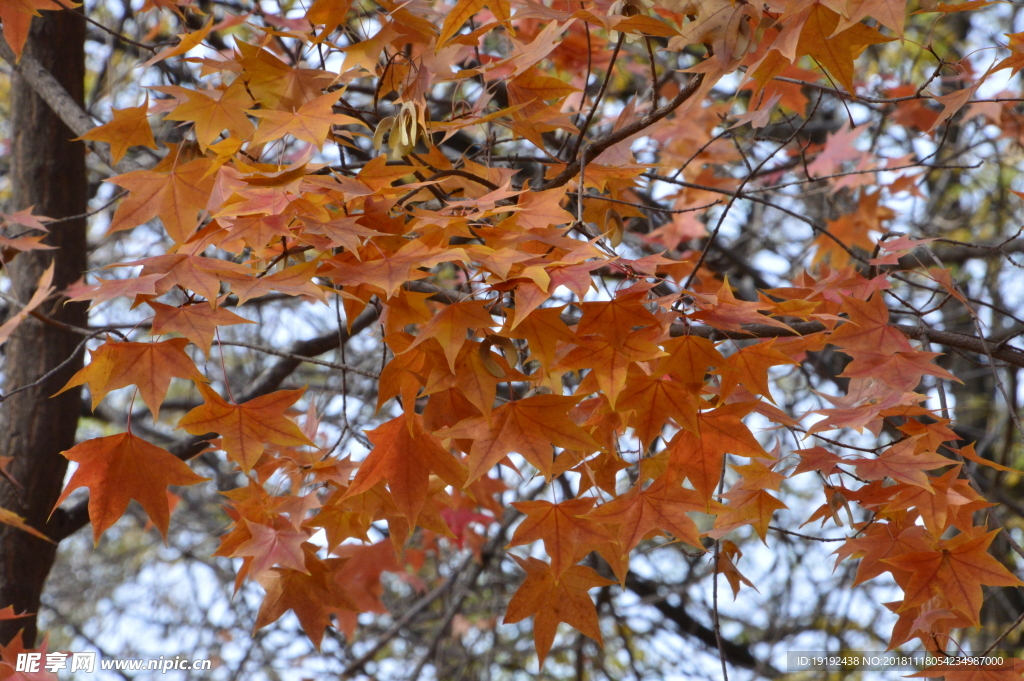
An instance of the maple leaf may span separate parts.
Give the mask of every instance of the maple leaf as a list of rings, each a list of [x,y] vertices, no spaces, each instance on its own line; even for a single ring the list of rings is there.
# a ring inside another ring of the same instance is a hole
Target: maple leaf
[[[428,276],[428,272],[413,269],[421,267],[432,267],[440,262],[470,259],[462,249],[442,249],[432,248],[419,239],[406,243],[392,254],[379,252],[380,258],[368,258],[362,261],[357,261],[347,253],[345,259],[337,257],[327,261],[327,273],[336,283],[354,286],[368,284],[382,289],[388,298],[395,295],[400,287],[408,281]]]
[[[826,476],[831,475],[839,470],[836,465],[842,462],[842,458],[820,446],[816,446],[808,449],[798,450],[793,451],[800,456],[801,461],[790,475],[794,476],[804,472],[817,471]]]
[[[465,341],[468,330],[486,329],[496,325],[487,309],[487,301],[464,301],[449,305],[421,328],[416,338],[408,349],[414,348],[432,337],[440,343],[451,370],[455,372],[455,362],[461,348]]]
[[[130,278],[109,280],[103,279],[92,285],[87,285],[82,280],[68,287],[65,293],[70,301],[76,301],[91,300],[90,309],[104,302],[123,296],[157,296],[156,284],[164,278],[162,274],[148,274],[134,278]]]
[[[906,12],[906,4],[900,1],[888,0],[854,0],[847,3],[845,15],[841,17],[835,31],[839,33],[861,22],[864,18],[869,16],[875,18],[879,23],[893,31],[899,40],[903,41]]]
[[[768,370],[774,366],[797,363],[774,348],[774,339],[744,347],[731,355],[720,365],[718,372],[722,377],[721,392],[724,397],[731,394],[736,385],[742,383],[755,395],[762,395],[774,403],[768,383]]]
[[[206,305],[188,305],[177,307],[151,301],[147,303],[156,313],[153,320],[152,333],[158,335],[173,332],[179,333],[202,349],[208,356],[218,327],[231,325],[255,323],[223,308],[212,309]]]
[[[193,291],[206,298],[211,307],[216,307],[223,279],[239,279],[250,274],[250,270],[241,265],[217,258],[208,258],[179,252],[156,256],[133,262],[125,266],[143,266],[139,279],[160,275],[154,280],[154,295],[162,295],[176,286]]]
[[[453,427],[440,430],[436,434],[443,439],[467,439],[473,441],[469,454],[467,483],[477,480],[513,451],[518,452],[546,477],[550,477],[554,446],[591,452],[601,447],[594,439],[568,417],[567,412],[576,402],[575,398],[556,395],[537,395],[507,403],[494,410],[489,421],[483,416],[465,419]]]
[[[148,120],[148,98],[142,106],[112,110],[113,118],[110,122],[95,128],[75,139],[106,142],[110,145],[112,158],[114,165],[118,163],[132,146],[143,146],[153,149],[158,149]]]
[[[266,594],[257,614],[255,628],[259,629],[278,620],[287,610],[293,610],[306,634],[319,650],[325,629],[331,624],[330,617],[348,611],[359,611],[357,606],[334,578],[346,561],[342,558],[320,559],[316,554],[316,547],[306,542],[302,547],[304,554],[304,571],[287,568],[275,568],[256,577]]]
[[[730,502],[723,512],[716,517],[714,528],[708,535],[715,538],[721,538],[734,529],[747,525],[752,525],[764,544],[767,533],[774,511],[788,508],[785,503],[770,494],[764,489],[739,489],[735,488],[723,494]]]
[[[52,262],[40,277],[37,288],[28,302],[8,318],[0,327],[0,344],[4,343],[16,329],[18,325],[47,299],[54,289],[51,285],[54,273],[54,265]]]
[[[989,467],[998,470],[1006,472],[1016,472],[1015,469],[1000,465],[981,456],[976,453],[974,444],[972,443],[958,450],[954,450],[963,457],[975,463]]]
[[[159,216],[169,236],[177,243],[185,242],[199,223],[198,212],[206,207],[215,180],[209,174],[212,161],[203,157],[177,164],[177,153],[173,148],[160,163],[151,170],[137,170],[114,177],[107,180],[130,191],[118,207],[111,221],[109,232],[114,232],[131,229],[155,217]]]
[[[857,458],[846,459],[845,463],[855,464],[858,476],[871,480],[880,480],[888,477],[907,484],[921,487],[931,492],[933,489],[925,472],[955,463],[951,459],[934,452],[913,453],[913,439],[906,439],[894,445],[880,455],[877,459]]]
[[[725,359],[710,340],[698,336],[686,335],[665,341],[662,345],[667,355],[661,359],[654,373],[658,375],[669,374],[681,381],[691,393],[698,394],[705,384],[705,377],[711,367],[724,366]]]
[[[175,46],[166,48],[155,55],[143,65],[147,67],[171,57],[184,54],[201,44],[209,34],[213,26],[213,16],[210,16],[203,26],[199,29],[190,33],[178,34],[179,42]]]
[[[666,477],[661,477],[644,490],[637,484],[625,494],[599,507],[589,514],[590,518],[601,522],[618,526],[618,539],[624,551],[629,552],[634,548],[649,534],[656,531],[672,534],[677,539],[703,550],[696,524],[689,516],[688,512],[707,512],[707,503],[696,492],[671,483]]]
[[[3,25],[3,34],[16,58],[20,60],[23,50],[28,38],[32,16],[41,16],[38,10],[60,10],[65,8],[60,3],[49,0],[3,0],[0,4],[0,19]],[[67,3],[78,7],[77,3],[69,3]]]
[[[920,351],[902,352],[895,352],[887,354],[852,351],[849,353],[854,358],[839,376],[853,378],[877,377],[887,384],[901,390],[911,390],[918,386],[924,375],[931,375],[943,379],[961,382],[958,378],[946,370],[932,363],[933,359],[941,355],[941,353]]]
[[[465,343],[456,362],[457,369],[453,380],[467,399],[485,416],[491,413],[496,395],[498,381],[506,382],[522,380],[527,378],[511,367],[504,356],[494,354],[491,350],[491,342],[482,343],[472,342]],[[431,391],[436,388],[431,382]],[[513,345],[510,353],[515,350]]]
[[[951,608],[977,623],[982,601],[982,585],[1015,587],[1024,585],[1019,579],[988,553],[988,547],[1000,530],[995,530],[976,537],[964,534],[940,543],[942,547],[939,551],[910,552],[891,558],[885,558],[883,562],[912,574],[908,582],[900,584],[904,591],[904,599],[900,611],[922,604],[938,592],[949,602]]]
[[[62,453],[69,460],[78,463],[77,468],[55,504],[55,509],[75,490],[81,487],[88,487],[90,491],[88,506],[90,519],[93,526],[94,542],[98,543],[100,535],[123,515],[131,499],[137,499],[166,540],[170,514],[170,509],[166,490],[169,485],[190,485],[209,480],[196,474],[182,461],[169,452],[146,441],[129,432],[87,440]]]
[[[272,568],[276,565],[308,574],[305,564],[305,556],[302,545],[309,537],[309,533],[297,530],[289,525],[283,528],[277,528],[258,523],[245,521],[251,538],[237,547],[231,555],[249,557],[253,559],[249,569],[251,575],[256,578]]]
[[[321,148],[328,136],[333,125],[364,124],[361,120],[347,115],[333,113],[332,106],[338,101],[339,93],[331,92],[312,99],[293,112],[282,111],[271,109],[259,109],[249,110],[250,114],[262,120],[253,137],[252,144],[260,144],[279,139],[287,134]]]
[[[565,308],[564,306],[537,309],[528,314],[520,315],[517,310],[514,322],[502,330],[499,335],[527,340],[531,356],[538,360],[543,367],[551,367],[559,343],[568,343],[576,337],[573,332],[562,319],[561,315]]]
[[[201,383],[207,381],[184,350],[189,340],[176,338],[157,343],[118,342],[108,341],[92,352],[90,363],[75,374],[57,394],[89,382],[93,408],[99,404],[109,392],[131,385],[137,385],[141,396],[153,415],[154,420],[158,419],[160,407],[167,393],[172,377],[188,379]]]
[[[577,333],[581,335],[599,333],[610,336],[620,333],[622,329],[632,329],[651,326],[658,323],[658,319],[643,305],[647,291],[645,287],[633,287],[633,288],[618,292],[612,301],[584,302],[579,305],[582,315],[577,325]]]
[[[911,353],[915,351],[903,333],[889,323],[889,312],[884,302],[881,292],[872,295],[869,300],[863,301],[849,297],[843,297],[843,310],[849,314],[849,321],[837,327],[828,337],[828,342],[841,348],[861,350],[866,352],[884,355],[899,352]]]
[[[664,377],[648,376],[641,371],[631,367],[626,379],[626,384],[618,399],[619,409],[628,412],[627,424],[634,427],[642,447],[647,448],[655,437],[661,434],[666,424],[672,419],[679,425],[694,430],[698,427],[697,422],[698,403],[697,398],[683,382]]]
[[[0,621],[15,619],[31,616],[33,613],[24,612],[16,615],[13,604],[0,609]]]
[[[43,661],[47,658],[48,634],[44,637],[42,643],[36,648],[29,649],[25,648],[23,638],[19,631],[19,635],[15,635],[7,645],[0,644],[0,679],[18,681],[59,681],[56,673],[47,671],[45,665],[41,665],[38,672],[17,671],[19,656],[26,653],[37,653]]]
[[[796,51],[797,56],[809,55],[819,63],[850,92],[854,92],[854,61],[867,46],[891,41],[893,38],[885,37],[875,29],[859,22],[845,30],[837,32],[840,15],[827,7],[822,3],[815,3],[812,7],[801,32]]]
[[[278,391],[258,397],[239,405],[226,402],[214,389],[203,383],[196,383],[197,387],[204,398],[205,404],[195,408],[180,419],[177,426],[194,435],[204,435],[211,432],[217,432],[221,438],[221,446],[231,459],[237,462],[245,472],[249,471],[264,452],[266,444],[289,446],[315,445],[285,413],[303,394],[304,389]]]
[[[0,522],[17,528],[45,541],[55,544],[57,544],[44,534],[26,523],[24,518],[7,509],[0,508]],[[6,618],[0,617],[1,620]]]
[[[696,319],[722,330],[743,331],[742,324],[764,324],[790,330],[789,326],[759,312],[771,310],[773,306],[764,303],[743,301],[735,298],[727,278],[714,296],[698,296],[696,300],[699,310],[688,315],[689,318]]]
[[[580,395],[595,391],[592,380],[608,399],[614,409],[620,394],[625,388],[630,366],[637,362],[651,361],[665,355],[655,341],[662,332],[658,327],[644,327],[621,338],[609,339],[600,334],[576,338],[577,347],[571,350],[553,369],[591,369],[577,390]]]
[[[742,553],[734,542],[727,540],[720,541],[720,551],[717,557],[715,568],[717,572],[724,575],[729,582],[734,594],[734,601],[738,594],[743,583],[757,591],[759,590],[738,570],[734,562],[741,557]]]
[[[455,487],[461,487],[466,481],[465,472],[460,462],[442,446],[436,437],[423,430],[422,418],[414,413],[406,412],[366,434],[374,446],[361,465],[345,496],[350,497],[366,491],[382,479],[387,481],[396,505],[411,523],[415,523],[427,499],[429,475],[433,472]]]
[[[529,544],[537,540],[544,540],[545,549],[551,560],[550,568],[556,580],[590,550],[592,546],[606,541],[612,537],[603,526],[592,519],[585,517],[597,500],[591,498],[576,498],[556,504],[545,501],[516,502],[511,505],[527,516],[518,526],[509,544],[508,548]]]
[[[46,224],[54,221],[54,219],[43,215],[33,214],[34,206],[28,206],[30,207],[11,213],[0,212],[0,216],[9,225],[19,225],[31,229],[45,232],[49,231]]]
[[[718,483],[722,472],[722,461],[727,452],[738,456],[771,458],[740,419],[748,413],[751,405],[735,404],[721,407],[712,411],[698,414],[697,421],[698,426],[695,431],[681,430],[669,444],[672,466],[687,478],[702,497],[708,500]]]
[[[531,192],[522,197],[519,203],[520,210],[517,214],[517,224],[521,227],[527,229],[543,229],[553,225],[560,225],[574,222],[574,216],[560,206],[561,200],[565,197],[566,189],[562,187],[544,191]]]
[[[437,40],[437,50],[439,50],[451,39],[472,16],[483,9],[485,5],[485,0],[459,0],[455,7],[447,13],[443,24],[441,28],[441,32]]]
[[[941,536],[946,529],[950,506],[966,505],[979,498],[975,493],[969,498],[961,494],[954,486],[960,473],[960,466],[954,466],[940,477],[931,479],[932,492],[920,487],[903,488],[885,508],[886,512],[900,510],[917,509],[927,529],[936,536]]]
[[[245,109],[252,105],[252,99],[246,90],[241,80],[236,80],[224,90],[196,90],[174,86],[159,86],[152,88],[175,97],[180,102],[183,97],[186,101],[177,105],[174,109],[165,115],[166,120],[192,122],[195,136],[201,147],[205,149],[218,138],[225,129],[234,135],[243,139],[248,137],[255,128],[245,113]]]
[[[503,619],[504,624],[513,624],[534,615],[533,625],[535,645],[541,667],[552,645],[559,622],[566,622],[585,635],[603,645],[596,609],[587,593],[588,589],[613,584],[589,567],[574,565],[557,578],[549,565],[533,557],[523,558],[513,555],[514,560],[527,572],[527,577],[510,601]]]
[[[324,27],[317,40],[321,40],[330,34],[341,24],[347,20],[349,10],[351,6],[351,0],[315,0],[310,7],[306,14],[306,19],[313,25],[323,25]]]

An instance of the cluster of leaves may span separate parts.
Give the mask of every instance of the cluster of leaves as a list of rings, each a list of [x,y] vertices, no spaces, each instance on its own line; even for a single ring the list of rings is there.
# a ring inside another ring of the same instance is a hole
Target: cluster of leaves
[[[513,557],[527,574],[504,614],[506,624],[532,618],[537,653],[542,665],[562,621],[601,642],[591,589],[627,580],[630,556],[644,540],[663,538],[709,555],[736,593],[746,585],[730,535],[749,527],[766,541],[785,481],[799,475],[818,480],[827,501],[806,520],[850,527],[837,558],[860,559],[856,583],[888,574],[903,591],[890,646],[918,639],[925,650],[947,651],[953,630],[980,624],[983,587],[1024,585],[987,551],[996,533],[979,512],[991,506],[970,478],[969,463],[1007,470],[959,444],[946,413],[928,408],[922,382],[955,380],[918,341],[929,336],[890,321],[891,267],[926,242],[877,236],[894,215],[881,199],[919,190],[904,165],[856,150],[856,126],[834,136],[826,147],[799,144],[799,127],[741,180],[721,170],[742,156],[715,130],[728,110],[704,104],[713,89],[743,73],[749,105],[735,124],[764,128],[773,117],[808,111],[808,92],[830,89],[856,100],[855,60],[865,49],[904,38],[905,3],[795,0],[756,5],[724,0],[541,5],[527,0],[460,0],[457,4],[381,1],[373,10],[342,0],[317,0],[303,16],[208,17],[146,63],[180,60],[200,76],[199,84],[153,86],[154,99],[122,110],[83,138],[108,145],[115,165],[135,146],[158,149],[149,121],[157,114],[188,128],[155,165],[110,178],[123,191],[108,232],[126,232],[157,218],[166,236],[164,254],[114,265],[138,273],[76,285],[64,295],[96,305],[121,297],[151,310],[151,325],[105,340],[64,390],[87,384],[95,407],[111,392],[131,385],[156,421],[173,378],[191,381],[205,402],[182,416],[176,425],[233,461],[249,483],[225,493],[231,522],[217,555],[242,559],[236,585],[253,578],[267,591],[255,626],[271,624],[291,609],[316,646],[332,624],[352,636],[360,613],[382,612],[380,575],[416,567],[409,539],[428,547],[444,536],[485,563],[519,515],[509,546],[531,546],[529,555]],[[385,420],[366,434],[368,453],[360,460],[328,444],[312,405],[301,426],[294,419],[302,389],[251,394],[197,366],[198,351],[216,359],[220,327],[248,322],[230,309],[272,294],[343,306],[349,332],[378,320],[386,352],[375,403]],[[733,204],[754,180],[776,181],[795,168],[855,195],[853,210],[819,226],[806,271],[785,285],[744,297],[708,266],[708,252]],[[82,486],[89,489],[88,511],[96,541],[136,499],[165,536],[171,512],[167,488],[204,482],[177,456],[134,433],[130,420],[126,432],[84,441],[65,454],[78,465],[57,505]],[[990,75],[1021,68],[1024,42],[1012,39],[1012,55],[948,95],[928,96],[925,81],[890,98],[902,126],[923,137],[948,125]],[[843,354],[848,388],[829,408],[797,415],[777,407],[771,380],[827,351]],[[643,214],[645,189],[656,181],[673,187],[671,220],[643,238],[661,254],[624,255],[625,223]],[[596,114],[618,61],[640,73],[649,56],[650,83],[606,124]],[[541,176],[530,177],[491,158],[499,129],[540,157]],[[751,417],[830,445],[769,452],[748,426]],[[505,510],[503,468],[550,483],[551,501],[524,500]],[[19,53],[31,13],[56,6],[4,1],[0,8],[6,38]],[[489,131],[486,161],[444,153],[444,142],[485,128]],[[822,434],[851,431],[891,436],[880,446],[865,449]],[[967,300],[942,268],[921,275],[947,297]],[[5,253],[44,247],[38,235],[3,239]],[[210,54],[200,48],[211,36],[237,31],[231,47]],[[439,95],[458,102],[446,120],[432,120],[429,110]],[[689,64],[658,74],[654,48]],[[636,161],[638,142],[659,147],[658,164]],[[19,212],[6,222],[45,232],[40,218]],[[190,5],[156,1],[158,11],[196,16]],[[44,280],[22,319],[52,293]],[[606,73],[595,96],[583,91],[600,68]],[[985,5],[961,6],[923,6],[922,11],[948,13]],[[679,244],[704,235],[705,248],[677,252]],[[888,169],[896,179],[877,185],[873,173]],[[1000,106],[971,114],[999,118]]]

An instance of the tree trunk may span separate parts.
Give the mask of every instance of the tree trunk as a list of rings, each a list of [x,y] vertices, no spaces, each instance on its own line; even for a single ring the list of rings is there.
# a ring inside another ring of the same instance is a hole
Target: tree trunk
[[[8,469],[18,486],[0,478],[0,506],[26,518],[30,525],[46,533],[47,520],[62,486],[68,462],[59,453],[73,446],[82,397],[77,389],[50,399],[82,364],[81,352],[74,360],[36,387],[20,393],[0,405],[0,456],[14,457]],[[58,219],[85,213],[87,201],[84,143],[69,141],[75,136],[16,73],[11,83],[13,145],[11,167],[13,190],[11,209],[20,210],[34,205],[34,212]],[[38,612],[43,585],[55,559],[56,547],[8,525],[0,524],[0,608],[13,604],[16,611]],[[85,32],[83,18],[68,11],[56,11],[34,18],[26,50],[57,78],[79,103],[83,101]],[[21,324],[5,346],[3,393],[34,382],[70,357],[83,337],[30,317]],[[27,302],[48,264],[55,261],[54,284],[59,290],[76,281],[86,269],[85,219],[80,218],[53,225],[45,242],[57,250],[22,253],[9,266],[12,294]],[[85,304],[45,303],[40,312],[54,319],[83,328],[88,323]],[[22,628],[25,646],[34,646],[37,633],[36,617],[0,621],[0,644],[7,644]]]

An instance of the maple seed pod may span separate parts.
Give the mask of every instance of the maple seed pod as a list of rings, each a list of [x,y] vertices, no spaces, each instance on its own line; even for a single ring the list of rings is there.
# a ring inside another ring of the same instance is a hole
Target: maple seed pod
[[[840,517],[839,513],[840,507],[845,509],[850,526],[855,524],[849,505],[847,498],[842,493],[836,492],[831,495],[828,503],[832,518],[838,527],[844,527],[844,523]]]
[[[379,122],[374,135],[374,148],[379,150],[383,142],[385,134],[388,134],[389,156],[392,160],[398,160],[405,156],[412,151],[421,135],[425,138],[427,133],[425,125],[425,107],[416,102],[407,101],[402,103],[397,115],[384,118]]]
[[[481,361],[485,369],[494,377],[500,379],[505,377],[505,372],[495,360],[491,356],[491,350],[492,344],[488,339],[480,344],[478,350]]]
[[[608,11],[608,15],[618,15],[626,17],[630,17],[635,16],[641,13],[641,7],[650,7],[654,4],[648,0],[616,0],[610,7]],[[638,34],[626,34],[625,42],[630,43],[636,43],[643,38]],[[619,37],[619,31],[610,31],[609,36],[612,41],[618,41]]]

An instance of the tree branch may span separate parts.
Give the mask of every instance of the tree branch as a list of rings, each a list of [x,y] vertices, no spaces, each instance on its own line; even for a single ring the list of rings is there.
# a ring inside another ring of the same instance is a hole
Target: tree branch
[[[1004,361],[1014,366],[1024,368],[1024,350],[1008,345],[1000,345],[998,340],[985,339],[965,334],[900,324],[892,325],[910,339],[925,340],[949,347],[979,354],[986,354],[986,344],[991,351],[991,357]],[[696,335],[714,340],[725,339],[749,339],[802,336],[824,331],[826,326],[818,322],[797,322],[789,325],[793,331],[769,325],[751,324],[744,325],[745,332],[722,331],[709,326],[674,323],[671,328],[671,336]]]
[[[713,649],[719,649],[715,631],[699,622],[689,615],[683,607],[671,605],[659,595],[657,584],[630,573],[626,580],[626,588],[643,599],[657,599],[649,602],[667,619],[673,622],[681,633],[694,637]],[[779,678],[784,674],[769,663],[757,659],[746,646],[740,645],[728,640],[722,640],[721,654],[732,665],[752,670],[769,679]]]
[[[579,173],[581,168],[591,159],[595,158],[612,146],[644,130],[665,117],[684,103],[698,91],[704,79],[704,74],[698,74],[686,87],[682,88],[678,94],[663,107],[654,109],[642,118],[629,125],[625,126],[591,142],[584,148],[580,158],[569,163],[565,169],[541,189],[545,190],[563,186]]]

